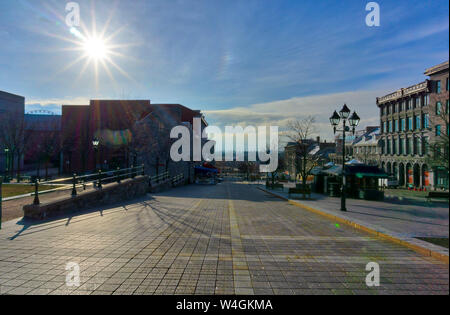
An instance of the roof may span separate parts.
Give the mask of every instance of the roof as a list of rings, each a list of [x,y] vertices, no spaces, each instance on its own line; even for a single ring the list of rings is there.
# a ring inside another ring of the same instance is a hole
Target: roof
[[[387,178],[388,174],[381,169],[376,166],[372,166],[364,164],[354,164],[350,165],[345,165],[345,171],[346,175],[351,175],[355,176],[359,178],[368,177]],[[337,165],[327,169],[323,170],[322,173],[333,176],[342,176],[342,166]]]
[[[355,139],[356,140],[352,143],[356,146],[376,145],[377,145],[377,137],[380,133],[380,129],[379,127],[375,129],[370,131]]]
[[[428,76],[434,75],[434,74],[447,70],[448,72],[449,68],[449,62],[448,60],[439,64],[429,68],[425,70],[424,74]]]

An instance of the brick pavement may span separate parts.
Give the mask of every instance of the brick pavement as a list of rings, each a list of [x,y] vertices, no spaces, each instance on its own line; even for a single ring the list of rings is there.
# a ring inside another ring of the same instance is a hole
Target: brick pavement
[[[97,211],[87,212],[78,216],[35,224],[8,222],[0,233],[0,292],[4,294],[421,294],[448,294],[448,266],[431,258],[421,256],[401,246],[377,239],[346,226],[336,226],[334,222],[266,194],[249,185],[225,182],[216,186],[187,186],[143,198],[130,203]],[[372,261],[380,263],[381,287],[370,288],[365,285],[366,264]],[[65,283],[66,273],[65,266],[69,261],[80,264],[80,287],[67,287]]]

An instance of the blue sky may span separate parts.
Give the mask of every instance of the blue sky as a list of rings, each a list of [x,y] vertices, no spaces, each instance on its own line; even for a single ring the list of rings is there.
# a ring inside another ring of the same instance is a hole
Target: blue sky
[[[321,135],[330,138],[329,126],[323,129],[333,109],[338,108],[345,102],[361,115],[363,125],[378,123],[375,96],[425,80],[423,72],[427,68],[448,59],[449,47],[449,4],[447,0],[419,1],[378,1],[381,11],[381,27],[367,27],[365,21],[367,1],[199,0],[79,1],[82,21],[88,31],[92,32],[92,21],[100,31],[110,19],[104,36],[115,34],[111,41],[115,54],[110,57],[117,66],[108,66],[109,73],[99,66],[97,84],[94,67],[91,63],[82,72],[84,61],[65,69],[83,53],[72,49],[78,46],[64,39],[75,39],[64,22],[66,1],[22,0],[0,0],[0,90],[25,96],[28,110],[43,107],[57,111],[60,104],[87,104],[87,100],[94,98],[115,99],[149,99],[154,103],[179,103],[205,112],[209,122],[219,124],[255,124],[264,123],[283,124],[288,119],[301,117],[307,114],[317,115]]]

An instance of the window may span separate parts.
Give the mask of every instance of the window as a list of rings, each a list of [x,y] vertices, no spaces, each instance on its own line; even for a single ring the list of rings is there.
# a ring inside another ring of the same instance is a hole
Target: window
[[[448,114],[449,114],[449,100],[447,100],[446,103],[445,113]]]
[[[436,92],[437,94],[441,93],[441,82],[440,80],[436,82]]]
[[[389,133],[392,133],[393,129],[393,125],[392,121],[393,120],[389,121]]]
[[[387,154],[391,154],[391,141],[389,138],[387,141]]]
[[[390,106],[388,105],[387,104],[385,108],[386,110],[386,114],[389,115],[390,113]]]
[[[423,106],[427,106],[429,103],[429,95],[427,94],[425,95],[424,96],[424,101]]]
[[[417,130],[421,129],[421,118],[418,114],[418,116],[415,116],[416,126],[415,126]]]
[[[412,138],[409,138],[409,154],[414,154],[414,137],[410,137]]]
[[[399,131],[399,122],[400,121],[396,120],[394,122],[394,131],[397,132]]]
[[[440,115],[441,113],[441,111],[442,107],[441,102],[437,102],[436,105],[436,115]]]
[[[399,153],[401,156],[404,152],[404,140],[405,139],[401,138],[399,140]]]
[[[414,109],[413,108],[413,98],[410,98],[408,101],[408,110]]]
[[[423,153],[427,155],[429,152],[429,137],[424,137],[422,142],[423,148]]]
[[[401,121],[401,131],[406,131],[406,122],[405,118],[402,118]]]
[[[446,91],[449,91],[449,79],[447,76],[446,81]]]
[[[417,108],[421,106],[421,97],[419,96],[418,95],[415,99],[415,107]]]
[[[413,130],[413,117],[408,117],[408,130],[411,131]]]
[[[407,110],[406,109],[406,100],[403,100],[401,104],[402,110],[403,111]]]
[[[429,114],[423,114],[423,128],[429,128]]]
[[[435,130],[435,134],[436,136],[440,136],[441,134],[441,127],[440,125],[436,125]]]
[[[418,150],[419,148],[419,143],[418,139],[419,140],[417,136],[412,137],[414,138],[413,146],[414,154],[415,155],[419,154]]]

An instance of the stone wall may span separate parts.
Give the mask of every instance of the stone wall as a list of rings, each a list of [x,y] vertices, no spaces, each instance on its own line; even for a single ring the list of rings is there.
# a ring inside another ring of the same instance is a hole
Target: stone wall
[[[25,218],[36,219],[40,220],[49,217],[77,212],[87,208],[96,207],[100,205],[105,205],[133,199],[146,194],[149,190],[148,181],[149,180],[148,176],[138,176],[137,178],[124,180],[120,184],[114,183],[103,186],[103,189],[84,192],[74,197],[69,197],[44,204],[36,205],[27,205],[23,207],[24,215]]]

